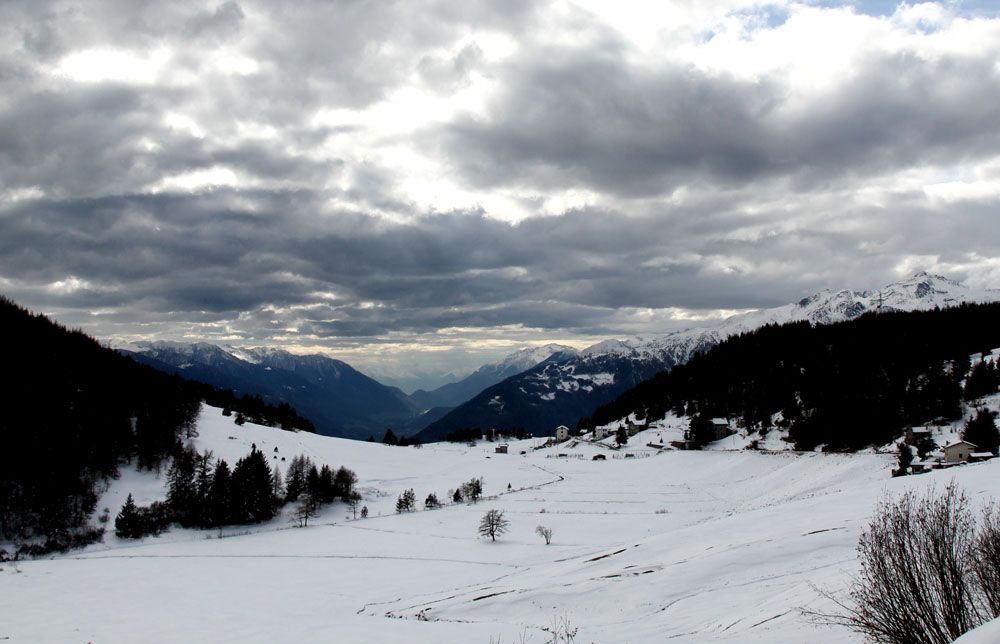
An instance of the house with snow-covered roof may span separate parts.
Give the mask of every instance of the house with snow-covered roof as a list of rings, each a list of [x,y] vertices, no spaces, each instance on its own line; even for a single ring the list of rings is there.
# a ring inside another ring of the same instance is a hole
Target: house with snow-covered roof
[[[967,441],[961,440],[949,443],[943,447],[944,459],[944,463],[950,463],[969,462],[971,454],[977,451],[977,445]]]
[[[637,420],[628,420],[626,423],[626,429],[630,437],[647,428],[647,420]]]
[[[555,433],[555,437],[557,441],[566,441],[569,437],[569,428],[564,425],[561,425],[556,428]]]
[[[905,432],[906,444],[915,446],[923,440],[931,437],[931,430],[927,427],[908,427]]]

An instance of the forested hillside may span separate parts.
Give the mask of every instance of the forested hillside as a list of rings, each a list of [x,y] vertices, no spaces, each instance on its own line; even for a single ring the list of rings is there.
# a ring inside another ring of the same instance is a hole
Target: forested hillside
[[[727,340],[669,372],[662,373],[628,391],[578,424],[587,428],[615,421],[632,413],[651,419],[661,418],[669,411],[698,420],[711,417],[735,418],[746,428],[767,429],[776,425],[787,429],[797,448],[855,449],[887,443],[908,425],[924,424],[939,418],[951,420],[960,418],[966,383],[978,388],[979,376],[970,377],[969,355],[1000,346],[1000,304],[993,303],[919,312],[872,313],[848,322],[815,326],[807,322],[768,326]]]
[[[4,449],[3,465],[0,469],[0,539],[16,539],[44,535],[59,542],[71,539],[70,531],[83,525],[93,511],[103,482],[118,475],[120,465],[133,460],[140,468],[155,469],[175,450],[179,438],[190,431],[202,401],[233,410],[237,422],[247,419],[264,424],[311,430],[311,425],[289,406],[271,407],[255,397],[237,398],[229,392],[156,371],[106,348],[80,331],[71,331],[0,296],[0,324],[8,344],[5,363],[4,414],[0,415],[0,435]]]

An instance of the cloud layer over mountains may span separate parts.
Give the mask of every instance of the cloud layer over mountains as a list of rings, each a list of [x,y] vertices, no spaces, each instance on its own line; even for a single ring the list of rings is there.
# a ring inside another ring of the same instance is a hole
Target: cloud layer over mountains
[[[326,349],[358,366],[390,370],[409,360],[446,369],[474,365],[515,345],[551,339],[581,345],[608,335],[665,331],[731,311],[777,305],[824,288],[869,288],[925,268],[983,287],[1000,284],[1000,129],[1000,17],[981,3],[865,4],[730,1],[616,2],[172,2],[10,2],[0,8],[0,292],[100,336],[192,339]]]

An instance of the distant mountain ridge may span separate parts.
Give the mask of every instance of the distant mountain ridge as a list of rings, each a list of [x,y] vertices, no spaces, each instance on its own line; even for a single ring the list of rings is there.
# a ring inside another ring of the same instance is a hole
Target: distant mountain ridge
[[[170,342],[142,342],[118,347],[120,351],[147,365],[243,393],[254,393],[273,403],[288,402],[313,421],[319,433],[363,440],[373,433],[380,437],[384,428],[403,424],[417,414],[417,408],[402,391],[382,385],[342,361],[319,355],[297,355],[279,349],[243,348],[224,348],[204,343],[186,344]]]
[[[468,376],[457,382],[447,384],[430,391],[417,390],[409,396],[421,409],[431,409],[437,407],[453,407],[468,401],[484,389],[542,363],[548,361],[558,361],[578,354],[577,350],[572,347],[556,344],[549,344],[542,346],[525,348],[512,353],[497,361],[484,365]]]
[[[483,389],[546,360],[574,355],[576,349],[556,344],[519,350],[495,362],[483,366],[465,379],[430,392],[420,392],[412,398],[397,388],[384,385],[342,361],[319,354],[301,355],[274,348],[221,346],[205,343],[187,343],[159,341],[117,344],[118,351],[146,365],[242,393],[258,394],[272,404],[287,402],[313,421],[319,433],[356,439],[381,438],[388,427],[398,435],[410,436],[444,415],[453,407],[471,398]]]
[[[824,290],[791,304],[733,316],[713,326],[683,330],[666,335],[602,341],[564,360],[550,361],[494,385],[425,428],[418,436],[425,441],[439,440],[452,431],[471,426],[507,428],[521,426],[536,435],[549,435],[557,424],[572,425],[628,389],[662,371],[685,362],[693,355],[706,350],[726,338],[770,324],[805,321],[820,325],[849,320],[874,310],[897,311],[926,310],[969,302],[1000,301],[1000,289],[977,290],[941,276],[920,272],[911,277],[874,291]]]

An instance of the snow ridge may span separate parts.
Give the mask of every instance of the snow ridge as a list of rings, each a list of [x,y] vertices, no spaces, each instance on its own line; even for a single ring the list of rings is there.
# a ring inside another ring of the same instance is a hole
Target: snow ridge
[[[964,303],[976,303],[1000,301],[1000,289],[972,289],[955,280],[921,271],[911,277],[873,291],[823,290],[792,304],[735,315],[713,326],[689,329],[661,336],[604,341],[580,351],[582,357],[614,355],[635,360],[662,358],[666,353],[682,362],[706,344],[714,344],[730,336],[754,330],[764,325],[806,321],[816,324],[828,324],[850,320],[870,311],[913,311],[954,306]]]
[[[631,365],[646,377],[658,370],[667,369],[687,361],[697,353],[705,351],[729,337],[754,330],[768,324],[782,324],[805,321],[815,324],[828,324],[850,320],[870,311],[910,311],[949,307],[968,302],[1000,301],[1000,289],[974,290],[959,282],[925,272],[920,272],[907,279],[893,283],[875,291],[823,290],[792,304],[735,315],[711,326],[687,329],[663,335],[606,340],[593,345],[564,360],[556,360],[541,370],[534,370],[522,391],[541,401],[552,402],[560,392],[592,391],[614,385],[617,381],[614,372],[619,370],[623,376],[625,365]]]

